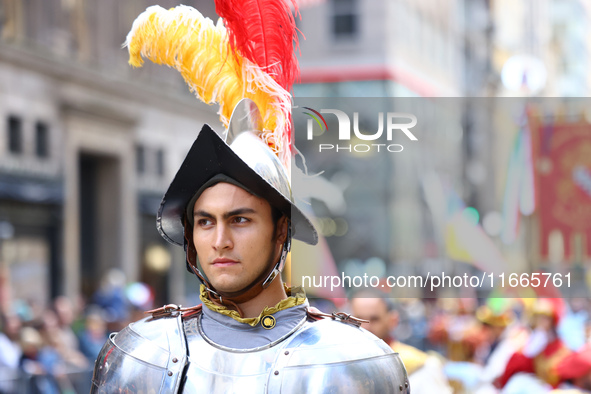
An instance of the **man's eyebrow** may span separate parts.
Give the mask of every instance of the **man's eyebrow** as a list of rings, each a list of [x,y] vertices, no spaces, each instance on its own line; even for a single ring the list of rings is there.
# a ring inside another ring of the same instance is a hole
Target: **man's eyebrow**
[[[194,211],[194,217],[200,217],[213,218],[213,215],[205,211],[201,210],[196,210],[198,211]]]
[[[227,212],[223,214],[223,219],[227,219],[234,216],[246,214],[251,214],[256,213],[256,210],[255,210],[251,208],[240,208]],[[198,210],[194,212],[194,217],[195,217],[215,218],[213,217],[215,216],[210,213],[203,210]]]
[[[223,218],[227,219],[231,217],[246,214],[251,214],[256,213],[256,210],[255,210],[251,208],[240,208],[224,213]]]

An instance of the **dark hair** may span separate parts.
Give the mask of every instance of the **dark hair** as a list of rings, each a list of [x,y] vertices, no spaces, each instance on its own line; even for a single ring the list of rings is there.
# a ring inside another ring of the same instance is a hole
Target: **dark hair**
[[[278,222],[284,215],[284,214],[282,211],[275,207],[271,205],[271,211],[272,219],[275,225],[276,226]]]
[[[277,232],[278,224],[280,219],[285,216],[289,218],[289,216],[284,213],[279,209],[271,205],[271,212],[274,229],[274,233],[276,236]],[[289,220],[288,221],[288,226],[292,226]]]

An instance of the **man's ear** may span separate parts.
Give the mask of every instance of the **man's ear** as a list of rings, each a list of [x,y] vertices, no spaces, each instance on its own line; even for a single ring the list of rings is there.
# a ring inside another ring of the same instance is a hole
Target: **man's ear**
[[[388,327],[391,332],[393,330],[398,326],[399,322],[399,315],[397,311],[394,310],[388,313]]]
[[[287,238],[288,230],[288,220],[287,216],[283,215],[278,221],[277,226],[277,244],[282,245],[284,244]]]

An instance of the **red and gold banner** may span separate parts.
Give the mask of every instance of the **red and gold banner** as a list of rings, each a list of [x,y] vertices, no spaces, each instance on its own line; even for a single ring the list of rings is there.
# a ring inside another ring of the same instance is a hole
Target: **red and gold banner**
[[[571,122],[557,118],[539,118],[530,114],[529,121],[531,131],[536,189],[536,204],[540,226],[540,250],[542,258],[549,259],[549,240],[552,232],[561,232],[564,245],[564,259],[572,261],[575,256],[574,241],[577,235],[581,237],[582,255],[591,254],[588,248],[591,243],[591,124],[585,121]]]

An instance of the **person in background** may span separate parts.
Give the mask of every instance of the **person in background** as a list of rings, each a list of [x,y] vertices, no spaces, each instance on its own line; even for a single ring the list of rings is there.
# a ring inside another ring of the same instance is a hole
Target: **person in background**
[[[474,363],[477,349],[484,340],[484,336],[480,329],[480,325],[475,316],[476,304],[476,299],[472,298],[442,298],[437,300],[437,304],[440,309],[439,313],[431,319],[428,337],[431,344],[436,345],[446,357],[449,361]]]
[[[42,324],[40,332],[43,337],[45,345],[50,347],[56,352],[59,357],[60,368],[64,373],[68,373],[78,371],[87,368],[89,364],[84,356],[78,349],[78,341],[76,337],[71,338],[68,331],[64,332],[60,326],[57,314],[51,310],[46,310],[42,318]]]
[[[54,309],[58,322],[60,341],[70,349],[78,349],[78,340],[74,331],[72,328],[76,315],[72,302],[66,296],[57,296],[53,303]]]
[[[28,377],[28,386],[36,392],[47,393],[47,394],[60,393],[60,388],[55,376],[59,368],[59,356],[53,348],[44,344],[43,338],[37,329],[30,327],[24,327],[20,332],[20,345],[22,349],[22,356],[20,362],[20,366],[22,370]]]
[[[399,314],[395,309],[392,301],[376,291],[363,290],[354,294],[350,301],[351,313],[361,319],[368,320],[370,323],[362,323],[362,327],[366,329],[387,343],[395,352],[399,353],[407,371],[413,394],[446,393],[453,393],[443,372],[443,367],[439,358],[396,340],[392,334],[399,323]]]
[[[99,310],[91,309],[88,313],[85,319],[85,327],[83,331],[80,335],[80,349],[81,351],[89,362],[94,363],[103,345],[107,339],[107,330],[106,323]]]
[[[482,305],[476,309],[476,317],[479,322],[479,335],[473,337],[480,338],[479,342],[474,341],[475,355],[473,362],[450,362],[446,364],[445,371],[449,378],[462,383],[462,387],[469,393],[478,394],[490,394],[499,392],[492,384],[504,371],[508,361],[513,354],[524,345],[528,333],[516,320],[508,302],[502,307],[498,306],[499,302],[489,300],[489,304]],[[467,336],[472,335],[467,332]]]
[[[120,330],[127,324],[129,316],[128,303],[125,293],[126,278],[124,272],[119,269],[112,268],[102,278],[100,286],[92,298],[92,303],[102,307],[105,313],[105,319],[108,325],[109,330],[114,331]]]
[[[495,383],[496,387],[503,388],[509,384],[518,385],[518,379],[525,374],[533,374],[540,380],[553,387],[557,387],[560,381],[555,369],[560,362],[571,353],[558,336],[557,329],[564,305],[564,300],[556,298],[536,299],[533,306],[532,315],[532,331],[524,347],[511,356],[502,375]]]
[[[19,334],[21,327],[21,322],[17,315],[0,315],[0,347],[0,392],[13,392],[13,382],[18,378],[19,364],[22,353],[19,342]]]

